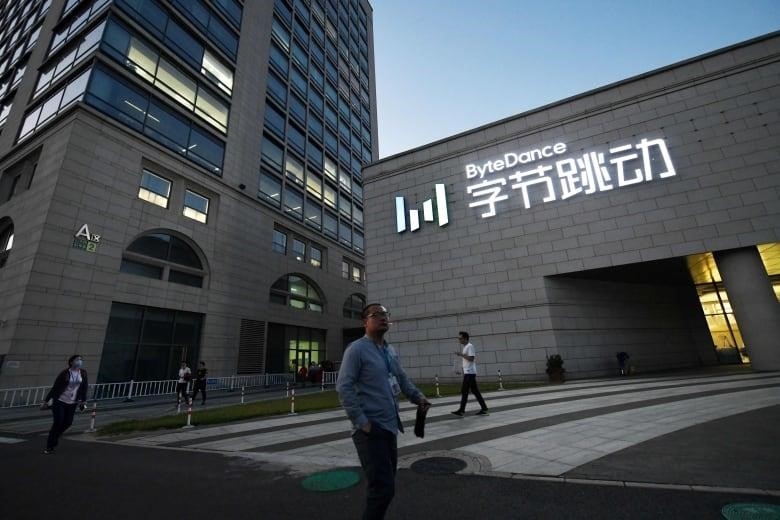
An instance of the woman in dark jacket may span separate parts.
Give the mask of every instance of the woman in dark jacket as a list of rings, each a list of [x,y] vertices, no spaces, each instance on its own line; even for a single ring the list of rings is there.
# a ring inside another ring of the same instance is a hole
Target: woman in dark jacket
[[[81,355],[73,355],[68,360],[68,368],[62,371],[55,380],[53,386],[46,396],[42,408],[45,408],[50,401],[53,418],[53,423],[47,439],[45,454],[53,453],[61,435],[70,427],[77,407],[82,411],[85,409],[85,403],[87,396],[88,380],[86,370],[82,369],[83,361]]]

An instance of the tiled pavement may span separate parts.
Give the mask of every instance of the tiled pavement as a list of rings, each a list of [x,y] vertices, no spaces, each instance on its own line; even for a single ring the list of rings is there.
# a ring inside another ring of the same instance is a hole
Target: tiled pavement
[[[515,476],[563,477],[589,463],[668,434],[742,413],[780,405],[780,373],[694,374],[571,382],[564,385],[484,394],[492,412],[489,416],[457,418],[448,413],[457,406],[457,397],[433,399],[424,440],[413,436],[414,406],[403,403],[400,414],[408,432],[399,436],[400,467],[408,467],[414,460],[434,454],[460,458],[469,464],[463,473]],[[220,453],[273,463],[295,474],[307,474],[335,467],[358,466],[358,461],[349,434],[350,425],[341,410],[264,419],[228,425],[143,435],[106,441],[126,445]],[[468,413],[478,410],[472,399]],[[780,484],[769,490],[780,494]]]

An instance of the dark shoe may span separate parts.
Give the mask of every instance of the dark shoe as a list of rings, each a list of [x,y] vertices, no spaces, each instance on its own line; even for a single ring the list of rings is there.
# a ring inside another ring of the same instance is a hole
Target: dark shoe
[[[464,411],[457,410],[450,413],[452,414],[460,417],[464,417],[465,414]]]
[[[481,410],[474,415],[481,416],[485,416],[490,415],[487,409],[483,409],[485,410]]]
[[[50,448],[46,448],[45,450],[44,448],[43,454],[54,454],[55,452],[54,448],[48,449]]]

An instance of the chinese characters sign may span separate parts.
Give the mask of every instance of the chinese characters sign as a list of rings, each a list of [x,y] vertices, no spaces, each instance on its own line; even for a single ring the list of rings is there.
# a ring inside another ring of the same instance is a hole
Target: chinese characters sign
[[[468,179],[473,179],[478,177],[479,181],[466,187],[466,191],[474,200],[467,205],[471,208],[482,208],[481,218],[495,216],[500,203],[506,200],[517,190],[522,198],[524,208],[529,209],[533,204],[567,199],[580,194],[587,195],[612,189],[675,176],[676,173],[664,140],[642,138],[638,143],[622,145],[609,148],[607,153],[592,151],[577,155],[565,156],[567,148],[564,142],[525,152],[505,154],[502,159],[489,161],[481,165],[471,164],[466,166],[465,172]],[[503,171],[516,166],[520,167],[507,175]],[[535,166],[525,166],[533,162]]]

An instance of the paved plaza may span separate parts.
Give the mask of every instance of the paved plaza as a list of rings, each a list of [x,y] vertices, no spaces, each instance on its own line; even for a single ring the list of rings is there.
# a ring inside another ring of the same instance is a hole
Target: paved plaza
[[[591,508],[604,507],[603,501],[617,500],[612,518],[653,518],[668,506],[668,517],[709,518],[727,503],[752,501],[780,505],[780,447],[780,373],[718,370],[652,376],[575,381],[560,385],[486,393],[490,416],[473,416],[479,408],[471,402],[463,419],[450,414],[457,406],[458,397],[432,399],[424,440],[413,436],[414,407],[404,403],[401,414],[408,433],[399,436],[399,490],[389,518],[417,518],[425,510],[429,518],[464,517],[457,514],[472,508],[496,518],[551,517],[565,513],[573,518],[599,518],[603,515],[570,510],[576,502]],[[340,468],[357,469],[358,463],[343,410],[336,410],[253,420],[227,425],[142,433],[119,437],[97,438],[74,427],[52,461],[40,453],[43,440],[30,421],[24,434],[24,419],[0,422],[0,453],[12,455],[11,462],[30,459],[31,468],[61,467],[65,472],[76,454],[100,453],[100,460],[116,460],[116,467],[126,467],[126,478],[134,480],[144,473],[172,475],[176,467],[156,467],[171,459],[187,461],[182,468],[203,467],[203,478],[197,484],[187,469],[179,478],[193,489],[209,484],[203,492],[232,497],[236,489],[221,490],[225,474],[241,473],[256,484],[253,492],[273,518],[290,517],[283,506],[285,500],[330,504],[332,500],[350,499],[346,510],[321,513],[322,518],[357,518],[364,484],[329,494],[304,490],[300,484],[306,476]],[[473,489],[480,493],[462,510],[457,507],[455,489]],[[425,472],[426,461],[452,462],[453,471]],[[529,515],[515,514],[511,497],[523,497]],[[535,500],[550,494],[564,504]],[[158,487],[177,485],[152,479]],[[642,503],[646,510],[641,515],[634,509]],[[29,518],[33,516],[4,516],[0,518]],[[432,502],[415,503],[422,496]],[[499,489],[508,496],[493,494]]]

